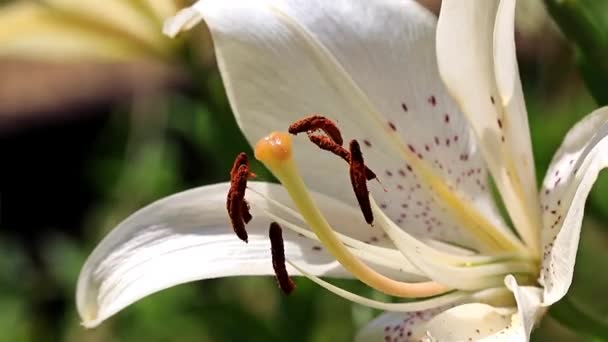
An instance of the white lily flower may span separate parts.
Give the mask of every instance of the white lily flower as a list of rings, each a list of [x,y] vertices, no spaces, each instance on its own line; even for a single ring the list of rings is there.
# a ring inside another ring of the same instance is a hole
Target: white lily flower
[[[172,36],[204,20],[212,32],[219,66],[234,113],[243,132],[256,149],[256,155],[283,184],[249,182],[246,198],[254,218],[247,226],[248,244],[237,239],[230,227],[225,200],[230,184],[222,183],[186,191],[155,202],[127,218],[100,243],[84,265],[78,282],[77,305],[85,327],[94,327],[133,302],[168,287],[195,280],[228,276],[273,274],[267,231],[270,222],[277,222],[284,228],[285,254],[291,273],[304,275],[333,292],[355,302],[389,311],[362,329],[357,340],[527,340],[533,326],[548,306],[563,297],[571,283],[585,200],[600,170],[608,164],[608,157],[601,153],[608,148],[608,108],[596,110],[570,131],[555,156],[538,194],[527,117],[515,55],[514,22],[515,0],[443,1],[440,21],[412,0],[255,0],[203,0],[182,11],[166,23],[165,31]],[[375,220],[372,228],[364,222],[349,182],[349,164],[311,144],[304,136],[292,139],[283,132],[290,124],[316,111],[336,122],[346,140],[358,139],[367,165],[377,173],[382,185],[370,183],[370,205]],[[416,300],[403,303],[385,303],[358,296],[317,277],[354,277],[383,293]],[[493,178],[515,227],[511,229],[499,214],[488,183]]]

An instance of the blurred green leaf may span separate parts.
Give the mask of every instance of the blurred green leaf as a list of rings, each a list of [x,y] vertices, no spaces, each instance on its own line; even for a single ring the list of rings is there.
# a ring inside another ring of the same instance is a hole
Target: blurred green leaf
[[[608,1],[588,0],[545,0],[548,10],[569,40],[575,45],[578,51],[578,62],[583,76],[593,96],[600,105],[608,104],[608,60]]]

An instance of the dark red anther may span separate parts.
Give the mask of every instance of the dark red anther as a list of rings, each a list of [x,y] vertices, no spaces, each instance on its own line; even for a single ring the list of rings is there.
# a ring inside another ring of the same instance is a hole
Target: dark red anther
[[[342,146],[343,140],[340,131],[336,125],[333,121],[325,117],[318,115],[313,115],[297,121],[289,126],[288,132],[292,134],[296,135],[303,132],[311,133],[317,130],[321,130],[338,145]]]
[[[247,179],[249,175],[249,171],[247,165],[241,165],[231,180],[231,185],[227,199],[227,208],[228,212],[234,232],[242,241],[247,242],[248,240],[248,235],[245,226],[245,222],[243,214],[243,207],[247,205],[244,198],[246,189]]]
[[[348,163],[350,164],[351,157],[351,153],[343,147],[337,144],[330,139],[324,136],[318,135],[309,135],[309,140],[320,148],[327,151],[331,152],[336,155],[340,157]],[[365,174],[367,180],[371,180],[377,178],[376,174],[371,170],[367,167],[365,167]]]
[[[240,153],[236,158],[230,173],[230,177],[231,185],[227,197],[227,210],[234,232],[242,241],[247,242],[248,240],[248,236],[245,225],[251,221],[252,217],[249,210],[249,205],[245,199],[245,195],[247,183],[247,179],[256,175],[250,172],[249,167],[248,159],[245,153]]]
[[[373,224],[373,214],[369,197],[369,192],[367,186],[367,181],[365,173],[365,166],[359,143],[355,140],[350,141],[350,152],[351,156],[350,165],[350,177],[352,186],[366,222],[369,224]]]
[[[282,228],[277,222],[273,222],[270,224],[269,235],[271,246],[272,264],[278,284],[283,292],[288,295],[294,290],[296,286],[292,279],[290,278],[286,269],[285,262],[284,242],[282,235]]]
[[[248,224],[252,219],[253,218],[250,212],[250,207],[247,201],[245,200],[243,200],[241,207],[241,211],[243,220],[245,224]]]
[[[255,178],[256,176],[257,175],[249,171],[249,163],[247,155],[243,152],[240,152],[235,159],[233,166],[230,173],[230,177],[231,181],[235,177],[238,170],[241,165],[246,165],[248,169],[249,173],[249,178]]]
[[[309,135],[309,140],[323,150],[331,152],[336,155],[340,157],[345,161],[350,162],[350,152],[346,149],[329,138],[321,135]]]

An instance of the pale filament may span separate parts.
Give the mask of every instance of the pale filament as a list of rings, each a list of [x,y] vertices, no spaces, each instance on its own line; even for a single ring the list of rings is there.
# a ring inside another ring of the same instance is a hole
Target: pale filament
[[[255,151],[256,158],[265,164],[279,180],[285,188],[304,219],[321,242],[343,267],[361,281],[376,290],[388,295],[406,298],[414,298],[429,297],[445,293],[452,290],[438,283],[430,281],[426,282],[412,283],[397,281],[381,274],[372,269],[351,253],[336,234],[312,199],[296,167],[292,157],[291,137],[287,133],[275,132],[262,139],[256,144]]]

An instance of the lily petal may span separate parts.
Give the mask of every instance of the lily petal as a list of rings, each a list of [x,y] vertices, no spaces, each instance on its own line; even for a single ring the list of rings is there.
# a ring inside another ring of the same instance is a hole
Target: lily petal
[[[518,318],[521,323],[522,324],[517,326],[517,331],[513,331],[513,334],[525,337],[526,341],[529,340],[531,332],[535,324],[546,311],[546,307],[541,306],[542,291],[540,288],[531,286],[519,286],[513,276],[510,275],[505,278],[505,284],[509,290],[513,291],[518,307]]]
[[[130,304],[150,294],[178,284],[202,279],[241,275],[262,275],[273,274],[269,242],[267,237],[270,220],[264,213],[273,210],[263,196],[256,194],[260,193],[288,204],[288,197],[283,188],[277,185],[266,183],[250,182],[248,186],[256,190],[247,192],[247,198],[254,218],[247,226],[250,242],[246,244],[236,238],[230,227],[225,208],[225,202],[229,184],[223,183],[190,190],[162,199],[136,212],[116,227],[97,247],[89,257],[80,273],[77,290],[77,306],[85,327],[93,327]],[[313,274],[340,277],[349,277],[342,267],[315,241],[288,230],[284,230],[286,258],[297,263]],[[337,201],[315,194],[315,199],[328,211],[327,219],[338,227],[342,227],[342,233],[359,238],[369,234],[369,227],[344,211],[345,206],[334,205]]]
[[[445,90],[439,77],[435,57],[435,17],[412,0],[384,1],[262,0],[258,1],[206,0],[197,3],[166,24],[166,31],[171,34],[190,26],[202,17],[210,27],[222,76],[236,118],[251,144],[274,130],[286,130],[290,124],[312,113],[320,113],[336,121],[346,139],[360,139],[367,165],[377,172],[386,191],[377,185],[371,189],[391,218],[412,233],[456,242],[466,246],[476,246],[475,240],[463,233],[464,228],[484,222],[485,226],[505,227],[488,190],[486,170],[468,126]],[[295,140],[296,159],[306,182],[311,188],[350,203],[354,202],[346,164],[330,153],[322,152],[303,137]],[[466,207],[447,211],[457,204]]]
[[[512,276],[507,276],[504,282],[513,293],[517,304],[517,309],[505,307],[494,307],[489,305],[476,303],[462,305],[445,311],[429,321],[427,325],[427,334],[432,341],[462,341],[471,340],[488,342],[493,341],[507,342],[512,341],[529,341],[531,331],[538,318],[545,310],[540,304],[542,290],[537,287],[524,286],[520,287]]]
[[[171,46],[158,29],[160,22],[156,22],[156,18],[150,18],[143,3],[139,4],[133,1],[115,0],[108,0],[101,2],[94,0],[41,0],[42,3],[49,8],[65,16],[64,20],[69,21],[76,18],[78,23],[89,22],[94,26],[104,27],[122,36],[122,38],[129,38],[138,43],[146,44],[150,48],[156,49],[160,51]],[[159,7],[170,1],[164,0],[156,0]]]
[[[541,289],[534,287],[519,287],[512,276],[508,276],[505,280],[507,287],[514,293],[518,309],[502,305],[508,304],[498,292],[493,304],[501,306],[494,306],[479,302],[468,303],[453,307],[447,306],[414,313],[385,313],[367,325],[357,336],[357,341],[436,341],[527,341],[533,325],[544,310],[540,305]]]
[[[526,112],[515,55],[514,24],[515,0],[484,0],[463,2],[452,0],[442,2],[437,34],[437,56],[440,74],[449,90],[467,117],[479,141],[481,150],[517,230],[529,247],[535,252],[540,250],[540,214],[538,210],[534,166]]]
[[[566,293],[571,284],[586,199],[600,171],[608,165],[608,107],[603,107],[593,112],[578,123],[569,131],[551,163],[541,189],[541,204],[543,208],[543,230],[542,234],[543,250],[543,262],[540,281],[545,287],[543,304],[549,305],[561,299]]]
[[[395,312],[388,312],[381,315],[366,325],[363,329],[359,331],[355,338],[355,342],[384,341],[420,341],[426,334],[426,325],[428,321],[442,312],[446,307],[422,311],[405,313]]]
[[[477,341],[490,336],[510,326],[512,317],[515,312],[515,308],[496,308],[487,304],[475,303],[467,303],[452,308],[446,307],[411,313],[387,313],[374,320],[357,335],[356,341],[470,341]],[[508,338],[502,341],[510,341]]]

